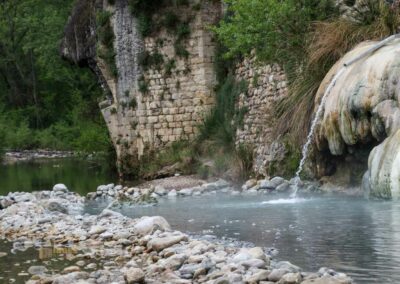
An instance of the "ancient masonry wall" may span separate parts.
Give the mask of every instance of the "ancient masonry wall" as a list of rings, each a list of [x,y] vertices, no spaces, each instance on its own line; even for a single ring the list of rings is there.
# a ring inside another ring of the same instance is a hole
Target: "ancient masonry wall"
[[[187,56],[177,56],[176,51],[176,37],[163,28],[151,36],[144,39],[141,46],[136,39],[125,42],[118,42],[123,30],[133,38],[137,37],[136,24],[135,19],[129,19],[126,15],[126,11],[115,12],[113,18],[114,32],[116,36],[117,67],[120,72],[117,81],[108,83],[113,94],[113,100],[102,103],[102,112],[107,124],[120,161],[126,156],[134,156],[138,159],[150,149],[159,150],[175,141],[191,139],[195,136],[196,127],[214,104],[213,91],[216,81],[213,64],[214,49],[215,45],[209,27],[220,19],[222,11],[220,1],[193,1],[198,3],[196,11],[191,5],[178,11],[178,15],[191,18],[189,22],[190,34],[188,38],[181,41],[184,50],[188,51]],[[160,66],[138,67],[139,57],[145,53],[152,55],[162,55],[163,62]],[[122,56],[117,55],[131,49],[132,41],[135,45],[133,53]],[[131,67],[125,66],[121,70],[120,65],[126,64],[120,58],[129,58]],[[129,9],[126,5],[121,9]]]
[[[276,140],[273,135],[275,123],[274,114],[274,110],[276,103],[288,94],[287,83],[285,74],[281,67],[276,64],[270,65],[259,65],[254,57],[250,59],[245,59],[236,67],[236,80],[244,80],[248,83],[248,88],[247,92],[240,95],[238,104],[238,108],[246,110],[244,115],[243,124],[237,131],[236,136],[236,145],[245,144],[254,147],[254,170],[256,174],[263,176],[268,176],[269,170],[271,164],[281,161],[285,158],[286,151],[285,146],[280,140]]]

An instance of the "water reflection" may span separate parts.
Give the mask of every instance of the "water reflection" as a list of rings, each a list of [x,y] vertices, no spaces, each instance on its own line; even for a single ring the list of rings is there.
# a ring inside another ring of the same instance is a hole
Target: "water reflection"
[[[65,183],[69,189],[81,194],[85,194],[96,189],[98,185],[117,181],[116,174],[111,170],[106,161],[101,159],[89,160],[74,158],[61,158],[63,159],[40,160],[36,160],[29,162],[22,162],[9,165],[0,165],[0,195],[5,195],[9,192],[18,191],[23,191],[48,190],[52,188],[55,183]]]

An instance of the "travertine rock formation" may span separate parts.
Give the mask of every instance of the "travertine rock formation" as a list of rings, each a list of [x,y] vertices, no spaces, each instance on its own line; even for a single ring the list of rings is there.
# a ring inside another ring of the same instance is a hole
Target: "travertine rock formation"
[[[372,195],[382,197],[391,198],[393,194],[399,190],[399,182],[396,167],[396,158],[400,149],[398,145],[398,131],[400,127],[400,59],[399,55],[400,49],[400,39],[389,43],[374,53],[354,63],[346,68],[327,98],[323,117],[316,135],[317,149],[324,152],[328,149],[330,153],[336,156],[343,156],[350,155],[359,148],[369,145],[369,150],[389,137],[385,142],[374,149],[369,157],[369,172],[364,178],[364,187],[369,188]],[[345,63],[361,54],[375,44],[374,41],[361,44],[342,58],[329,72],[321,85],[317,95],[317,101],[319,101],[333,77]]]

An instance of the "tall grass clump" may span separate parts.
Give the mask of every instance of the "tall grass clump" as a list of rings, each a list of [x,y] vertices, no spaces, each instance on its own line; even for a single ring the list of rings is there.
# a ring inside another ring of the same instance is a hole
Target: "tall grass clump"
[[[232,75],[227,75],[225,79],[222,81],[215,94],[215,104],[208,115],[199,127],[199,132],[195,144],[195,153],[203,159],[208,159],[213,160],[214,165],[213,169],[202,166],[197,169],[202,176],[207,176],[211,174],[220,175],[232,169],[235,180],[243,180],[249,177],[252,171],[253,149],[250,145],[235,145],[237,129],[240,125],[241,120],[236,118],[241,115],[243,111],[237,108],[237,104],[239,96],[247,92],[247,85],[245,81],[237,82]]]

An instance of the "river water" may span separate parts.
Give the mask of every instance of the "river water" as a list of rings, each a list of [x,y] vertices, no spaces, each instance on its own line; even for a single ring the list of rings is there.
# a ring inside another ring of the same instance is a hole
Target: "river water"
[[[84,195],[89,192],[95,191],[98,185],[105,184],[117,181],[117,176],[109,167],[105,160],[98,158],[94,159],[72,158],[63,158],[59,159],[38,159],[27,162],[22,162],[6,165],[0,165],[0,195],[6,195],[10,192],[19,191],[23,191],[28,192],[40,190],[51,190],[55,183],[65,183],[69,189]]]
[[[160,215],[165,217],[173,228],[191,233],[213,234],[221,238],[235,238],[239,240],[252,242],[258,246],[273,247],[277,259],[290,261],[308,271],[315,271],[324,266],[349,274],[358,283],[400,283],[400,203],[367,201],[353,198],[323,197],[305,198],[295,202],[281,202],[277,196],[256,195],[252,197],[222,195],[175,199],[161,202],[157,206],[143,207],[124,207],[119,210],[124,214],[133,217]],[[102,206],[90,204],[88,208],[89,212],[100,211]]]
[[[347,273],[355,279],[357,283],[400,283],[400,203],[385,201],[369,201],[357,198],[343,197],[305,197],[294,202],[286,202],[279,199],[284,197],[267,195],[245,196],[234,196],[227,194],[161,200],[157,206],[123,207],[119,209],[123,214],[133,217],[160,215],[165,217],[173,228],[193,234],[211,234],[221,238],[234,238],[270,248],[276,259],[288,260],[308,271],[314,271],[324,266]],[[63,159],[44,162],[23,163],[0,167],[0,195],[13,191],[27,191],[49,189],[56,183],[65,183],[70,189],[83,194],[94,190],[98,185],[116,181],[115,175],[109,173],[107,166],[99,162],[76,159]],[[30,255],[22,252],[3,258],[3,262],[20,260],[20,262],[34,258],[32,251],[28,251]],[[87,205],[87,213],[98,213],[106,204],[91,203]],[[0,250],[7,251],[7,244],[0,242]]]

